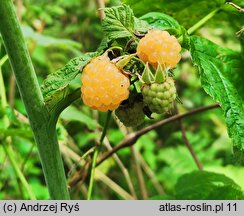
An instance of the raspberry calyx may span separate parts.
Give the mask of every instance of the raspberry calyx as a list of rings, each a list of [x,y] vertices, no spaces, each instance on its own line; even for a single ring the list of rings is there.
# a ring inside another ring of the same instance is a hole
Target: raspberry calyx
[[[176,98],[176,90],[173,78],[172,77],[168,77],[168,72],[164,69],[162,68],[160,64],[159,64],[155,73],[154,75],[148,66],[147,64],[142,75],[142,82],[144,82],[143,86],[142,87],[142,93],[143,97],[144,105],[149,108],[150,111],[153,112],[160,114],[166,112],[168,112],[173,106],[173,102]]]

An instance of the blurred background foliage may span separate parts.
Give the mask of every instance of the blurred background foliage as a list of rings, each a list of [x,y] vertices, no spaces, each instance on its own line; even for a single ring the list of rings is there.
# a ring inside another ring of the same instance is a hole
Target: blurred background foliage
[[[93,199],[170,199],[233,198],[243,198],[243,195],[226,189],[233,186],[237,191],[244,190],[244,167],[233,165],[231,141],[228,137],[223,115],[221,109],[215,109],[186,118],[182,122],[185,128],[187,137],[205,171],[210,171],[222,175],[212,174],[213,178],[204,178],[205,172],[197,172],[198,168],[183,140],[179,122],[177,121],[152,131],[142,136],[132,148],[126,148],[119,151],[114,158],[110,158],[97,168]],[[103,36],[97,6],[97,1],[75,0],[15,0],[16,8],[40,84],[48,75],[66,64],[70,59],[88,51],[95,51],[101,42]],[[57,128],[57,132],[66,171],[72,199],[86,199],[89,174],[90,155],[80,158],[93,147],[100,136],[102,126],[105,122],[106,114],[91,110],[82,104],[82,100],[78,100],[61,113]],[[2,72],[9,107],[0,109],[0,143],[5,142],[9,136],[14,152],[14,157],[35,194],[38,199],[48,199],[48,193],[45,183],[38,154],[28,122],[25,109],[17,89],[10,65],[7,61],[2,68]],[[172,16],[187,29],[207,14],[224,2],[222,1],[165,1],[143,1],[125,0],[134,8],[135,15],[140,16],[150,11],[160,11]],[[233,7],[225,6],[222,11],[195,33],[207,38],[221,46],[230,48],[237,51],[241,51],[243,43],[242,37],[237,37],[236,32],[243,28],[243,16]],[[174,72],[179,96],[182,102],[178,107],[180,113],[215,102],[203,91],[196,68],[192,66],[189,54],[184,51],[182,61]],[[27,199],[28,195],[18,180],[1,144],[0,147],[0,199]],[[125,128],[114,118],[110,125],[105,142],[104,151],[118,144],[132,129]],[[215,185],[213,179],[219,182],[224,182],[225,188],[218,187],[219,197],[214,197],[212,192],[196,193]],[[156,115],[153,120],[146,119],[141,128],[167,117]],[[117,5],[122,2],[118,0],[105,0],[106,7]],[[7,129],[3,129],[3,118],[8,118],[10,125]],[[187,188],[191,186],[195,193],[188,194]],[[233,1],[240,6],[244,6],[244,1]],[[73,85],[80,85],[79,80]],[[1,49],[1,57],[5,50]],[[230,184],[231,178],[234,182]]]

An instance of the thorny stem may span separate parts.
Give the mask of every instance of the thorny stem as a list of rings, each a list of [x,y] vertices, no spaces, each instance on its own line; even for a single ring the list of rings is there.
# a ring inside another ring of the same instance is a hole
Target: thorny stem
[[[219,108],[219,104],[217,103],[215,104],[214,104],[198,108],[185,113],[176,115],[155,123],[136,132],[132,133],[129,134],[121,143],[116,146],[110,151],[101,156],[100,160],[97,162],[97,166],[101,164],[101,163],[112,155],[116,152],[123,148],[131,146],[136,143],[137,140],[143,135],[157,128],[174,121],[185,118],[192,115],[202,112],[212,109]]]
[[[66,180],[62,159],[60,153],[54,124],[50,121],[51,117],[46,106],[41,92],[28,50],[20,27],[20,24],[17,18],[12,0],[0,0],[0,18],[1,22],[0,29],[6,51],[9,57],[11,65],[15,75],[18,88],[26,109],[30,123],[38,149],[46,181],[51,199],[69,199],[69,195]]]
[[[88,195],[87,199],[90,200],[91,200],[92,193],[94,181],[95,174],[95,170],[97,162],[97,158],[99,153],[104,139],[106,135],[106,134],[109,124],[112,112],[110,111],[108,111],[106,120],[101,137],[99,142],[95,149],[92,161],[92,165],[91,172],[90,180],[88,190]]]

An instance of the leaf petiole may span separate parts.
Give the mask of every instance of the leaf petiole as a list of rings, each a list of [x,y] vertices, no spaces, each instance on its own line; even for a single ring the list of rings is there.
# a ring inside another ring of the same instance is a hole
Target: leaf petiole
[[[212,11],[200,20],[187,30],[187,32],[190,36],[192,34],[203,25],[209,20],[218,12],[219,12],[221,8],[218,8]]]

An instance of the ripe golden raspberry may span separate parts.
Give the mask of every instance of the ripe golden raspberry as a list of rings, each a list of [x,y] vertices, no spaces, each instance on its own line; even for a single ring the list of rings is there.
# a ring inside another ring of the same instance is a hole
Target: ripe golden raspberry
[[[154,66],[156,69],[158,65],[158,63],[167,68],[174,68],[181,58],[180,51],[181,51],[181,47],[176,38],[175,37],[170,35],[167,31],[157,30],[156,29],[148,32],[139,42],[137,48],[137,54],[139,58],[145,62],[147,62]]]
[[[111,63],[109,58],[105,55],[102,55],[93,59],[90,63],[86,65],[82,73],[81,78],[82,85],[81,90],[83,102],[88,106],[94,109],[105,112],[105,111],[112,110],[110,111],[117,109],[120,104],[123,100],[127,99],[129,95],[129,90],[130,82],[128,78],[117,68],[115,64]]]

